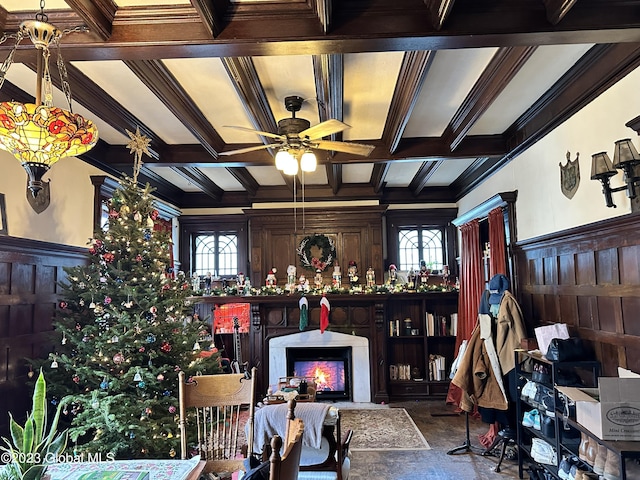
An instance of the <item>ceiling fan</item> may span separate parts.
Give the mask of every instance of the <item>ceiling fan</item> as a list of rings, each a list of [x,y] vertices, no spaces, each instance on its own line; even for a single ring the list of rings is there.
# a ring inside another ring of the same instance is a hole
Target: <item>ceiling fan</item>
[[[292,117],[278,120],[278,134],[236,126],[227,127],[252,132],[265,137],[274,138],[277,142],[264,145],[253,146],[219,153],[222,155],[231,155],[245,153],[270,148],[275,148],[279,150],[291,150],[303,152],[313,149],[325,150],[348,153],[356,155],[368,156],[376,148],[371,145],[347,142],[325,140],[321,138],[346,130],[350,126],[336,119],[327,120],[311,127],[308,120],[296,117],[296,112],[300,111],[304,99],[297,96],[287,96],[284,101],[286,109],[292,113]]]

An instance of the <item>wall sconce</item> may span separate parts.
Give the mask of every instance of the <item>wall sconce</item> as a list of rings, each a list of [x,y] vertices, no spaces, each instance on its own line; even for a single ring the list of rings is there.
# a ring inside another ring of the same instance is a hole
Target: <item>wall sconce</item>
[[[606,152],[600,152],[592,155],[592,161],[591,180],[600,180],[602,184],[602,190],[605,197],[606,206],[616,208],[612,198],[612,193],[624,190],[627,190],[627,197],[631,199],[637,197],[636,188],[636,182],[640,182],[640,176],[636,176],[634,171],[636,166],[640,164],[640,156],[637,151],[631,140],[627,138],[615,142],[613,163],[609,158]],[[614,188],[610,187],[610,178],[618,173],[618,170],[622,170],[624,174],[623,180],[625,185]]]

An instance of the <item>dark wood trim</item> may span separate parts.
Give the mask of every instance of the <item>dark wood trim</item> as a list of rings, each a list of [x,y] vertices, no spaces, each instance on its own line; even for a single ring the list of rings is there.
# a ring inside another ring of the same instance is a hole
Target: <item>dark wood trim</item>
[[[517,197],[517,191],[513,191],[509,192],[503,192],[499,193],[477,206],[452,220],[453,224],[458,227],[474,219],[481,219],[486,217],[490,211],[498,207],[510,206],[515,204]]]

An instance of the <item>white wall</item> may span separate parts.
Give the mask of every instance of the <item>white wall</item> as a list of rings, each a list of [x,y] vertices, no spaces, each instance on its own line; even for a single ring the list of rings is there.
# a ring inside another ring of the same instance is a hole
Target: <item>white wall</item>
[[[51,180],[50,187],[51,202],[48,208],[38,215],[32,208],[26,198],[27,174],[18,161],[7,152],[0,150],[0,163],[1,167],[0,184],[0,191],[5,197],[8,235],[12,236],[75,246],[86,247],[93,230],[93,203],[94,189],[89,176],[103,174],[100,170],[72,157],[60,160],[44,175],[43,180]]]
[[[591,103],[483,183],[459,202],[459,215],[464,213],[500,192],[518,190],[516,206],[517,220],[517,239],[522,240],[630,213],[630,203],[624,192],[613,193],[613,199],[618,208],[607,208],[601,189],[601,182],[590,180],[591,154],[606,151],[613,158],[614,141],[631,137],[636,147],[640,146],[636,133],[624,124],[640,114],[640,69],[637,69]],[[580,153],[579,162],[581,174],[580,186],[571,201],[563,195],[560,186],[560,172],[559,163],[566,164],[566,151],[571,152],[571,158]],[[612,187],[622,185],[622,172],[611,180]]]

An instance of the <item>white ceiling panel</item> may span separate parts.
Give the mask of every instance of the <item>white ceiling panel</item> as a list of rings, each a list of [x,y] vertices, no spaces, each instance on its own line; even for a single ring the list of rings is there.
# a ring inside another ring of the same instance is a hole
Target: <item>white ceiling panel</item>
[[[493,134],[503,132],[508,128],[536,101],[572,66],[594,45],[577,44],[579,45],[539,46],[531,57],[472,128],[468,134],[472,135]]]
[[[238,181],[226,168],[216,167],[200,167],[199,170],[213,181],[219,187],[226,191],[243,191],[244,189]]]
[[[291,113],[286,110],[283,99],[288,96],[298,96],[304,99],[301,111],[296,113],[297,117],[304,118],[310,121],[311,125],[319,123],[318,107],[315,90],[315,83],[312,56],[267,57],[254,57],[253,62],[275,118],[276,122],[283,118],[292,117]]]
[[[118,102],[127,106],[130,111],[168,144],[194,144],[198,141],[187,129],[143,83],[137,77],[122,61],[85,61],[83,62],[73,62],[73,65],[90,78]]]
[[[491,47],[483,49],[453,50],[443,50],[437,52],[421,90],[415,107],[408,122],[403,135],[407,137],[440,137],[484,69],[490,61],[497,49]]]
[[[429,178],[427,185],[430,186],[448,186],[460,176],[476,159],[472,158],[473,159],[451,159],[443,161],[436,170]]]
[[[261,143],[260,137],[256,134],[226,127],[231,126],[237,126],[254,129],[254,125],[248,120],[245,109],[220,59],[216,58],[202,58],[198,59],[168,59],[163,62],[192,99],[196,100],[199,107],[202,112],[226,143]]]
[[[385,177],[385,181],[388,187],[407,187],[424,161],[403,161],[401,162],[391,162],[389,168],[387,175]]]
[[[275,166],[248,166],[247,169],[250,174],[257,180],[260,185],[269,186],[277,186],[286,184],[282,175],[280,171],[275,168]]]
[[[368,163],[357,163],[359,164],[347,165],[343,165],[342,170],[343,183],[369,183],[371,176],[373,170],[374,164]]]
[[[202,189],[198,187],[181,175],[177,173],[169,167],[165,167],[149,166],[148,168],[168,181],[175,185],[182,190],[186,192],[198,192]],[[144,156],[143,159],[144,162]]]
[[[389,53],[373,53],[349,54],[344,56],[344,122],[352,126],[343,133],[344,140],[377,139],[381,138],[403,57],[404,52],[393,52]]]

